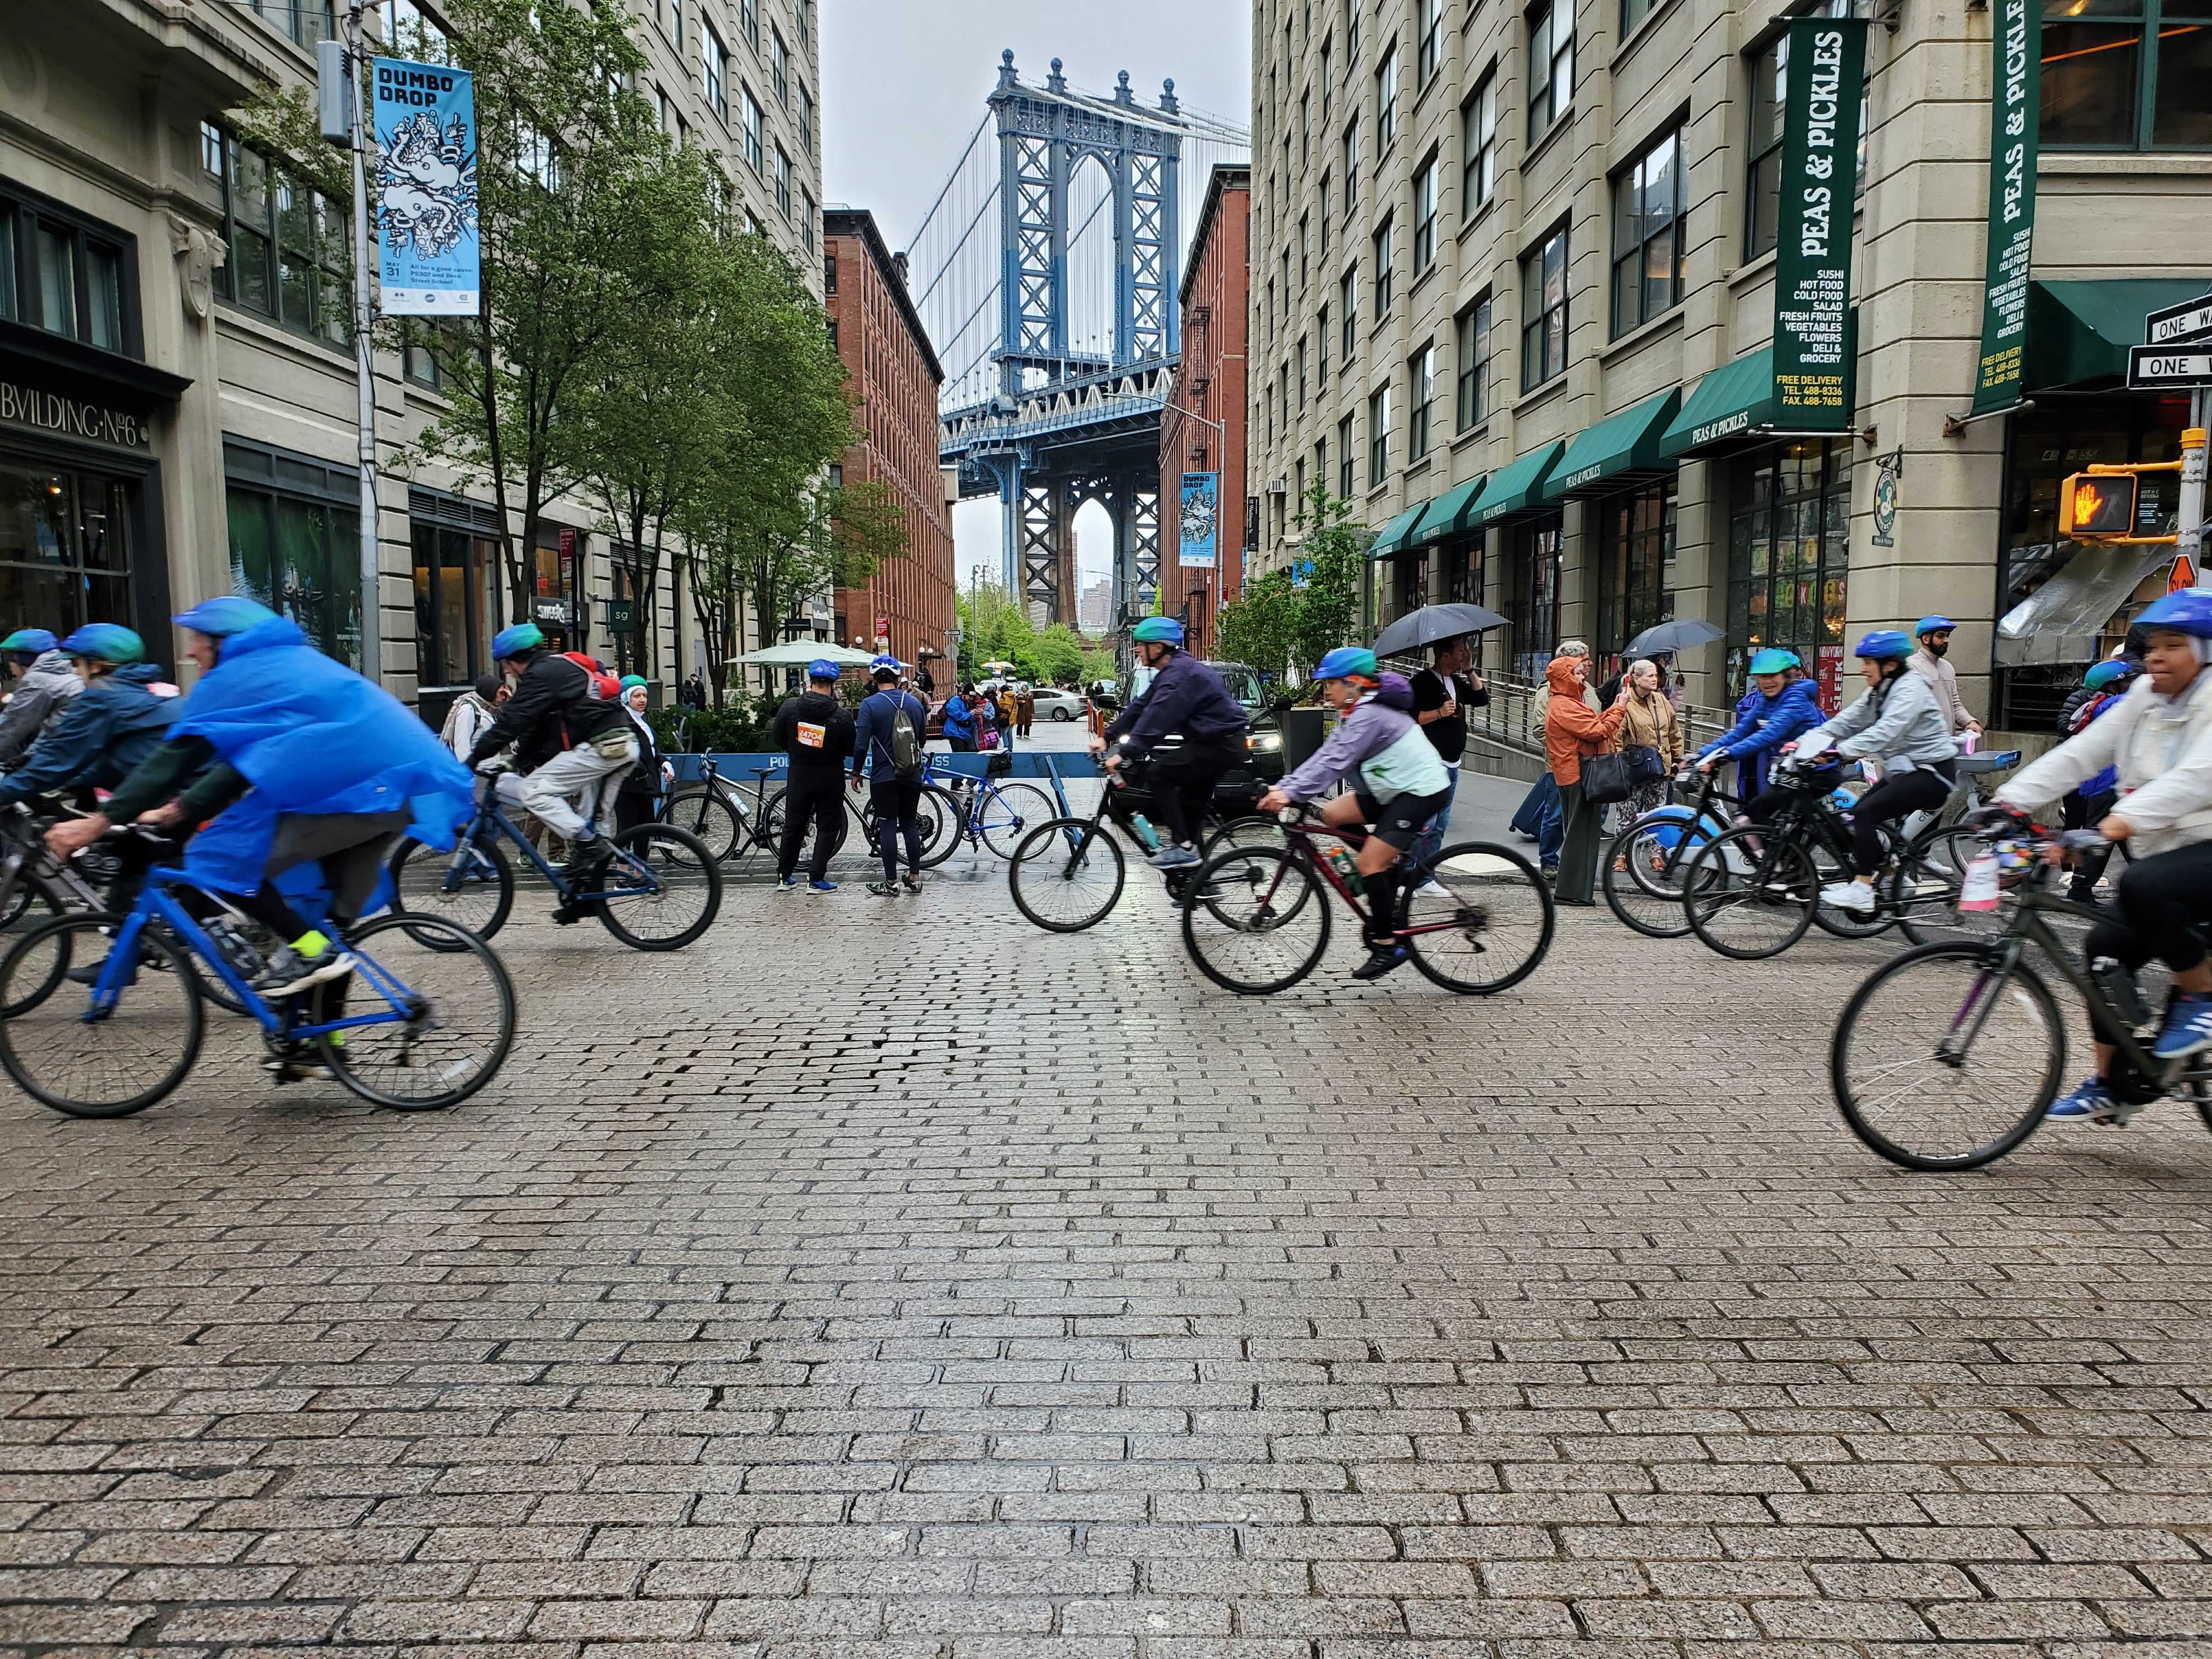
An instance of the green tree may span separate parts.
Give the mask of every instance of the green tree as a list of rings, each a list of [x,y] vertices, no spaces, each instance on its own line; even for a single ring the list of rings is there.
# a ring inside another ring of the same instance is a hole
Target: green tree
[[[1037,636],[1035,649],[1037,679],[1055,683],[1077,680],[1085,668],[1085,641],[1065,623],[1054,623],[1042,630]]]
[[[1297,617],[1291,655],[1302,669],[1309,669],[1329,650],[1355,641],[1362,623],[1362,587],[1368,576],[1364,526],[1353,520],[1348,501],[1332,496],[1318,481],[1309,488],[1301,506],[1302,554],[1313,563],[1304,586],[1297,590]]]
[[[1278,568],[1246,580],[1240,599],[1220,609],[1217,625],[1218,647],[1224,659],[1246,663],[1266,674],[1279,677],[1291,664],[1296,647],[1300,595],[1287,568]]]

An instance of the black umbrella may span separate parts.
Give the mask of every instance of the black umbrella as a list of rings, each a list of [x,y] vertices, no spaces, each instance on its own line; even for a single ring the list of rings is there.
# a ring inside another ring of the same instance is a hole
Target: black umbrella
[[[1626,647],[1623,653],[1628,657],[1686,650],[1723,636],[1723,629],[1701,618],[1682,618],[1656,624],[1640,632]]]
[[[1373,649],[1378,657],[1395,655],[1422,649],[1441,641],[1506,625],[1507,618],[1479,605],[1459,603],[1426,605],[1395,620],[1374,641]]]

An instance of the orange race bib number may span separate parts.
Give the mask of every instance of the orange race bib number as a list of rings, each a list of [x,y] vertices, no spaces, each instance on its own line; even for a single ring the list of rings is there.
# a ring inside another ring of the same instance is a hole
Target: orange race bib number
[[[797,724],[797,737],[800,744],[815,749],[824,748],[826,739],[826,727],[822,725],[801,721]]]

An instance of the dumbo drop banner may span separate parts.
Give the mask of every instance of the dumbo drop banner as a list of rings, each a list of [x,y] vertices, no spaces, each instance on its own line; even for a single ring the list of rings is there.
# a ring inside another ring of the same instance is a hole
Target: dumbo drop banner
[[[386,315],[467,315],[480,309],[480,243],[476,192],[477,147],[471,76],[463,70],[379,57],[374,63],[374,136],[377,151],[376,191],[373,204],[380,254],[380,309]]]

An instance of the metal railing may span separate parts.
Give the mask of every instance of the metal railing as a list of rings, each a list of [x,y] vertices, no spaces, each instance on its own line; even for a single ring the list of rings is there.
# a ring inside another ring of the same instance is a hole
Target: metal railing
[[[1490,697],[1487,706],[1467,710],[1470,733],[1534,756],[1543,754],[1541,683],[1504,673],[1486,673],[1483,679]],[[1686,750],[1692,751],[1734,725],[1733,712],[1685,702],[1675,707],[1683,726]]]

